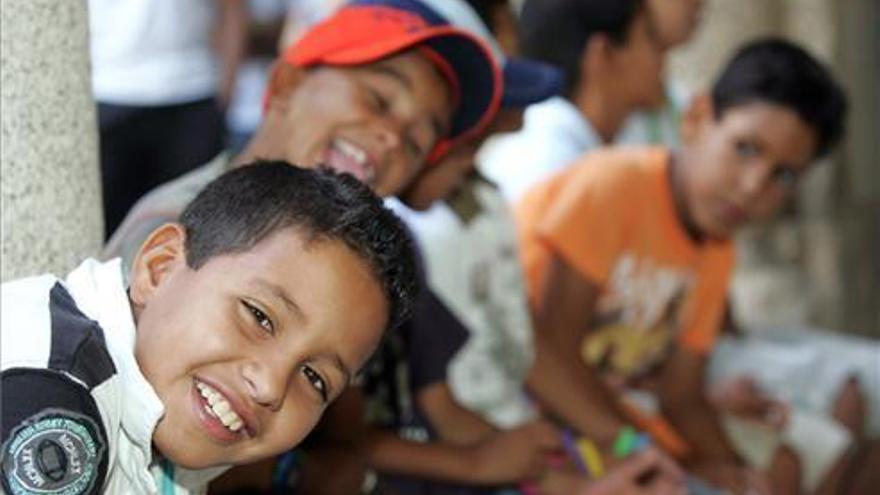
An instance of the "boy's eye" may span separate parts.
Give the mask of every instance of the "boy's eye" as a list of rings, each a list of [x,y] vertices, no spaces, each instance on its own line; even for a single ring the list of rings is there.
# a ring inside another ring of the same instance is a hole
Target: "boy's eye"
[[[757,155],[759,151],[758,147],[750,142],[742,141],[738,141],[735,145],[737,155],[743,158],[749,158]]]
[[[404,140],[407,151],[411,156],[418,157],[422,156],[422,147],[418,144],[416,140],[410,136],[405,136]]]
[[[776,167],[772,175],[773,181],[783,187],[790,188],[796,184],[800,176],[796,171],[786,167]]]
[[[318,372],[314,370],[311,366],[305,365],[302,369],[303,374],[309,382],[312,387],[320,394],[321,398],[325,404],[328,400],[328,394],[327,385],[325,381]]]
[[[368,92],[373,105],[378,111],[382,113],[386,113],[390,108],[390,104],[387,98],[378,91],[372,88],[368,88]]]
[[[274,333],[274,326],[271,320],[265,313],[255,306],[245,301],[242,301],[243,304],[251,314],[259,326],[269,333]]]

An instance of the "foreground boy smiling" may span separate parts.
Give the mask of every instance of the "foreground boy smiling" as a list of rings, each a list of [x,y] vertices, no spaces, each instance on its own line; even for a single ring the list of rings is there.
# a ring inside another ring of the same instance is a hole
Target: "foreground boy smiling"
[[[356,179],[325,170],[307,171],[279,161],[240,168],[213,182],[184,210],[179,223],[165,224],[151,233],[135,257],[127,291],[118,260],[104,264],[88,260],[62,281],[47,275],[2,285],[2,484],[6,493],[187,493],[203,491],[206,483],[227,466],[257,461],[293,447],[311,430],[329,403],[339,395],[378,344],[385,329],[396,325],[408,311],[413,291],[414,267],[409,241],[397,219]]]

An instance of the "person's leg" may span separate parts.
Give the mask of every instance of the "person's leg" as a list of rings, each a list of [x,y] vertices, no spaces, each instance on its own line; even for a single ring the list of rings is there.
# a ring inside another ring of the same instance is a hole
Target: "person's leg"
[[[143,146],[143,122],[149,112],[148,108],[103,104],[98,105],[102,192],[104,212],[105,240],[112,234],[124,218],[130,208],[142,194],[141,184],[142,180],[141,172],[148,164],[150,158]]]
[[[815,491],[816,495],[829,495],[841,493],[847,486],[851,486],[852,479],[861,468],[863,457],[860,443],[863,437],[867,410],[866,400],[861,390],[858,380],[853,377],[846,381],[839,392],[833,405],[831,413],[832,417],[852,434],[854,446],[847,451],[822,480]]]
[[[847,494],[858,495],[863,495],[876,494],[880,485],[880,441],[874,440],[863,444],[854,467],[850,474],[850,480]]]
[[[164,108],[161,118],[161,134],[156,137],[162,141],[157,143],[160,160],[156,163],[151,180],[159,184],[180,176],[208,162],[224,149],[225,123],[222,114],[214,98]]]
[[[857,377],[851,376],[843,385],[837,396],[832,409],[832,415],[838,422],[849,430],[855,439],[859,439],[864,438],[867,413],[867,401]]]
[[[801,479],[801,466],[799,457],[794,450],[787,446],[783,445],[778,448],[774,454],[770,466],[767,470],[767,477],[774,495],[784,495],[789,494],[796,495],[800,493]]]

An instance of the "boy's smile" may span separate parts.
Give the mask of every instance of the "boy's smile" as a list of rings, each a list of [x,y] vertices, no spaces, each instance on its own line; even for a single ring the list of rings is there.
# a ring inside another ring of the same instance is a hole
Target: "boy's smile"
[[[430,61],[415,49],[402,54],[361,66],[349,67],[321,67],[305,70],[285,93],[274,96],[268,110],[263,128],[272,130],[255,138],[255,143],[245,154],[262,158],[280,158],[307,166],[325,164],[338,171],[350,173],[369,186],[380,196],[396,194],[421,170],[437,142],[447,135],[454,105],[448,83]],[[293,71],[300,70],[286,67],[280,70]]]
[[[240,439],[253,438],[259,434],[259,428],[257,419],[245,402],[232,393],[226,393],[222,391],[225,387],[219,384],[209,385],[203,377],[196,377],[193,381],[193,391],[192,395],[196,415],[208,434],[221,442],[228,443]]]
[[[816,132],[793,111],[779,105],[756,101],[728,109],[721,118],[716,120],[709,108],[697,111],[699,123],[696,138],[688,140],[682,159],[683,163],[680,181],[688,221],[703,235],[715,238],[727,238],[738,228],[749,221],[767,218],[780,208],[793,191],[798,180],[805,173],[817,150]]]
[[[293,228],[279,230],[246,252],[216,256],[194,271],[183,260],[183,234],[178,225],[167,225],[151,236],[134,265],[131,294],[137,317],[136,359],[166,409],[154,432],[155,447],[173,463],[189,468],[248,463],[282,452],[299,442],[317,421],[328,403],[339,395],[376,346],[387,322],[388,304],[383,289],[365,261],[340,242],[308,238]]]

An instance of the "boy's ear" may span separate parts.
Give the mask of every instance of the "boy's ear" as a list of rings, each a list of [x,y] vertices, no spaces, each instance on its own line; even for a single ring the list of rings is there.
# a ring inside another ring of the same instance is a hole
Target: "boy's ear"
[[[142,245],[133,262],[131,270],[130,289],[130,296],[133,304],[137,307],[143,306],[171,273],[178,269],[186,267],[186,256],[185,245],[186,235],[182,226],[175,223],[169,223],[163,225],[152,232]]]
[[[681,134],[683,143],[689,143],[696,139],[707,124],[711,124],[714,119],[714,111],[711,99],[707,93],[704,92],[697,95],[693,98],[682,116],[681,127]]]
[[[303,75],[304,71],[285,62],[278,60],[272,66],[266,92],[264,105],[266,110],[272,107],[281,106],[282,110],[287,107],[290,93],[299,83]]]
[[[587,41],[581,54],[580,65],[580,83],[581,87],[586,87],[591,76],[595,81],[595,76],[603,73],[612,55],[612,48],[609,37],[603,33],[597,33],[590,36]]]

